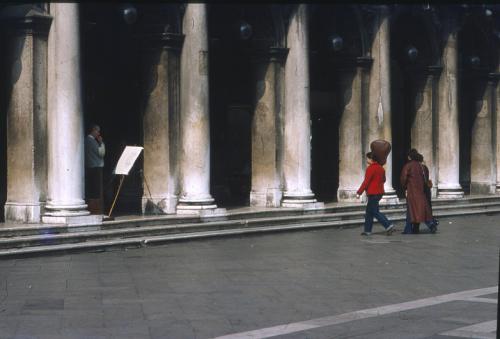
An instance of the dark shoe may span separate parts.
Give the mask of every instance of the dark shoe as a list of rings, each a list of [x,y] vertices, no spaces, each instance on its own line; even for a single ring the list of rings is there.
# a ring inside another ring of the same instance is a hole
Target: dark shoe
[[[370,232],[362,232],[361,235],[366,236],[371,236],[372,233]]]
[[[412,233],[415,234],[419,234],[420,232],[419,226],[421,225],[417,224],[415,225],[413,225],[412,228]]]
[[[391,236],[395,229],[393,224],[391,224],[386,230],[386,235]]]
[[[436,225],[432,225],[430,228],[430,232],[431,234],[435,234],[437,231],[437,227]]]

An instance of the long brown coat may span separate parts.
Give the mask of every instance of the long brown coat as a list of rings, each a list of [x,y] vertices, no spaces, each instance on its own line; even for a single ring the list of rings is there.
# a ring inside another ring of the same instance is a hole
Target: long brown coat
[[[424,184],[428,184],[424,180],[424,174],[428,177],[428,173],[426,173],[424,168],[419,162],[412,160],[407,163],[404,166],[401,173],[400,179],[402,187],[407,191],[407,207],[409,211],[411,223],[418,223],[432,220],[432,212],[424,192]]]

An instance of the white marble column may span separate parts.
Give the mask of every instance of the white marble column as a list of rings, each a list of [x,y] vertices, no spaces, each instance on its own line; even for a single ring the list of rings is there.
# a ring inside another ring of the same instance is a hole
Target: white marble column
[[[387,5],[380,5],[375,21],[374,26],[375,32],[371,49],[371,55],[373,59],[369,84],[369,100],[368,125],[368,137],[366,141],[365,149],[370,150],[369,144],[373,141],[379,139],[384,139],[392,144],[391,107],[391,83],[390,60],[390,11]],[[385,193],[381,203],[394,204],[398,202],[397,196],[392,184],[392,151],[387,158],[387,162],[385,166],[386,176],[386,182],[384,186]]]
[[[252,172],[250,199],[250,206],[271,207],[280,207],[282,195],[282,147],[281,143],[282,137],[281,128],[283,99],[282,82],[283,64],[288,52],[286,48],[271,48],[257,54],[254,59],[256,82],[256,100],[252,123]]]
[[[27,223],[40,223],[47,192],[47,146],[46,142],[47,124],[47,88],[46,84],[47,78],[46,62],[47,58],[47,36],[52,19],[49,15],[33,5],[15,5],[4,8],[1,14],[2,23],[9,29],[7,44],[5,48],[9,74],[7,89],[9,94],[7,112],[7,200],[5,206],[5,220]]]
[[[209,80],[207,7],[204,3],[188,3],[186,9],[183,20],[183,31],[185,38],[181,56],[181,101],[180,138],[181,144],[179,157],[181,182],[179,203],[177,207],[178,213],[197,213],[201,210],[217,208],[210,193],[210,132],[209,109]]]
[[[284,188],[283,207],[308,207],[317,202],[311,189],[311,132],[310,109],[309,62],[309,17],[308,4],[298,4],[291,15],[288,29],[287,40],[289,52],[285,66],[285,103],[284,126],[284,153],[283,160]]]
[[[436,105],[437,101],[437,86],[439,79],[439,75],[441,71],[441,67],[435,66],[428,66],[424,73],[417,75],[419,83],[419,91],[416,96],[416,101],[415,105],[416,109],[415,116],[411,129],[411,146],[419,151],[424,157],[425,162],[430,172],[430,179],[436,184],[436,175],[437,171],[435,167],[436,163],[435,159],[436,153],[436,147],[435,142],[437,139],[435,121],[437,121],[437,109]],[[437,194],[437,190],[434,186],[431,191],[434,198]]]
[[[442,59],[443,61],[443,70],[440,78],[439,89],[438,137],[438,198],[461,198],[465,195],[459,182],[459,144],[458,99],[457,95],[458,91],[457,77],[458,67],[458,57],[457,44],[458,24],[454,13],[450,13],[444,22],[443,36],[445,43]]]
[[[179,53],[183,40],[183,36],[178,34],[157,33],[147,35],[142,37],[145,72],[146,102],[143,119],[144,151],[144,181],[142,205],[143,213],[176,213],[178,189],[178,170],[177,159],[179,119]]]
[[[50,13],[54,18],[49,35],[48,64],[48,199],[45,213],[41,220],[48,223],[98,223],[102,217],[97,215],[90,216],[84,200],[84,133],[81,88],[80,56],[79,13],[79,4],[73,3],[50,3]]]
[[[365,158],[363,151],[363,101],[366,96],[364,82],[368,70],[371,65],[372,58],[358,58],[357,63],[354,70],[349,69],[343,77],[344,88],[346,92],[345,99],[346,100],[344,110],[340,119],[339,128],[339,187],[337,193],[338,202],[353,202],[357,201],[356,196],[360,183],[364,175],[363,170],[363,165]]]
[[[500,194],[500,69],[495,74],[496,80],[494,110],[493,116],[495,121],[493,123],[495,127],[494,140],[494,149],[496,157],[495,156],[496,185],[496,194]]]
[[[483,96],[479,100],[480,108],[475,117],[472,128],[471,141],[471,186],[470,190],[471,194],[494,194],[496,190],[496,171],[494,162],[491,155],[496,153],[496,146],[494,143],[494,116],[494,100],[496,100],[496,78],[490,77],[486,86],[485,85]],[[484,78],[479,81],[485,81]]]

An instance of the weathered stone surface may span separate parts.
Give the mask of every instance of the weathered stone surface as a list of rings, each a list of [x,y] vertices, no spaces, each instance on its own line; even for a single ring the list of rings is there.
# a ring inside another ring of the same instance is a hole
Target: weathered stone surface
[[[282,166],[281,157],[282,149],[281,140],[282,136],[281,129],[283,96],[281,83],[283,69],[280,61],[273,57],[273,51],[266,51],[267,55],[256,61],[255,68],[257,82],[255,111],[253,115],[252,128],[252,186],[250,194],[250,206],[280,207],[282,195]]]
[[[458,198],[463,197],[463,191],[459,183],[459,135],[457,85],[458,58],[457,49],[457,23],[452,12],[445,22],[444,33],[445,45],[443,53],[443,71],[440,78],[439,91],[439,109],[438,128],[439,132],[438,141],[438,197],[447,198]]]
[[[144,51],[146,67],[145,81],[149,84],[146,94],[146,105],[143,119],[144,145],[144,176],[147,183],[142,200],[142,213],[176,213],[178,186],[178,171],[177,152],[179,145],[178,139],[179,119],[179,58],[177,49],[157,47],[159,48]]]
[[[339,128],[339,187],[337,193],[338,201],[356,201],[356,192],[363,177],[363,165],[364,159],[362,145],[362,118],[363,108],[362,97],[363,85],[362,81],[364,70],[358,66],[353,75],[349,72],[343,75],[343,87],[350,95],[344,97],[344,103],[345,107],[340,119]]]
[[[472,128],[471,149],[471,186],[470,188],[471,194],[489,194],[495,193],[496,181],[496,175],[493,161],[491,156],[495,151],[493,135],[493,100],[495,100],[494,85],[491,81],[489,84],[485,86],[483,96],[477,101],[477,110]]]
[[[51,17],[30,5],[7,6],[1,14],[2,23],[8,24],[9,36],[7,47],[7,59],[10,70],[7,87],[8,91],[7,126],[7,199],[5,206],[5,219],[11,221],[34,223],[40,222],[47,193],[47,158],[46,154],[47,122],[47,69],[46,65],[47,55],[47,35]]]
[[[367,138],[364,147],[365,152],[368,152],[370,143],[375,140],[382,139],[392,143],[391,108],[391,85],[390,80],[391,76],[390,67],[390,25],[389,8],[385,5],[379,7],[376,19],[374,23],[374,36],[371,48],[371,55],[373,59],[373,64],[370,75],[369,86],[367,133]],[[387,162],[384,167],[386,172],[386,181],[384,186],[385,194],[382,200],[382,203],[390,204],[397,203],[398,199],[392,185],[392,152],[387,156]]]

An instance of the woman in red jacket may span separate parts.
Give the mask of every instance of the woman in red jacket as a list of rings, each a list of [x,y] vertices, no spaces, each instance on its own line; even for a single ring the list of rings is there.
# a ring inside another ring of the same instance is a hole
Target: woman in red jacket
[[[385,215],[380,212],[379,207],[379,202],[384,194],[385,172],[384,168],[377,162],[375,155],[371,152],[366,154],[368,166],[365,173],[365,178],[357,192],[357,199],[366,190],[368,201],[366,208],[364,228],[364,232],[360,235],[371,235],[374,217],[382,224],[386,231],[386,235],[391,235],[394,230],[394,225],[389,221]]]

